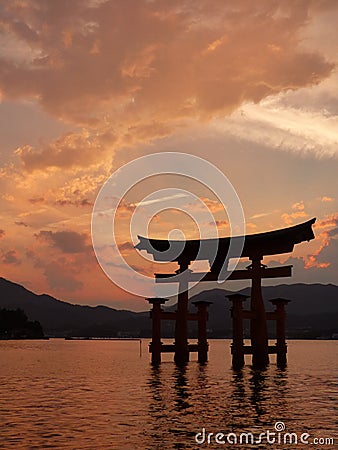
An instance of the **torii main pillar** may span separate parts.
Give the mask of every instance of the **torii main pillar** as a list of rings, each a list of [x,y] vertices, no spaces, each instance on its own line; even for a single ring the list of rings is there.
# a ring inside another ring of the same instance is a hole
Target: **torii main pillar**
[[[250,321],[250,330],[252,350],[252,364],[254,368],[265,368],[269,363],[269,357],[268,338],[266,316],[264,303],[263,299],[261,282],[262,278],[262,266],[261,261],[262,257],[259,256],[251,259],[252,263],[251,267],[252,275],[251,300],[251,307],[252,317]]]
[[[181,279],[179,283],[179,287],[177,309],[175,328],[175,352],[174,361],[178,364],[186,364],[189,360],[188,335],[188,289],[189,265],[190,261],[181,260],[179,263],[179,269],[177,273],[181,274]]]

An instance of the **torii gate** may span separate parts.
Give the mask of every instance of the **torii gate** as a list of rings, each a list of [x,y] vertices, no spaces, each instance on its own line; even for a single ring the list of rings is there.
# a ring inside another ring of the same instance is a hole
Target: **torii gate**
[[[153,305],[153,326],[157,331],[150,348],[153,362],[159,362],[161,353],[175,351],[175,362],[180,363],[186,363],[189,359],[189,351],[199,351],[199,361],[206,360],[206,336],[199,342],[198,346],[188,344],[187,320],[199,320],[199,334],[205,336],[203,321],[207,319],[206,306],[198,306],[204,319],[197,314],[188,313],[188,298],[189,282],[200,281],[217,281],[224,263],[227,257],[231,239],[243,239],[243,237],[181,241],[152,239],[139,236],[140,242],[134,247],[139,250],[144,250],[153,255],[154,261],[171,262],[177,261],[179,268],[174,274],[155,274],[155,283],[167,283],[179,281],[178,305],[176,313],[166,313],[162,311],[160,305],[164,303],[166,299],[148,299]],[[269,268],[261,263],[264,256],[288,253],[293,251],[294,245],[314,238],[312,227],[316,219],[314,218],[304,223],[286,228],[263,233],[244,236],[244,246],[240,254],[234,254],[230,257],[248,257],[252,262],[245,270],[236,270],[230,273],[227,280],[252,280],[251,291],[251,311],[242,311],[240,320],[233,321],[234,328],[233,357],[233,365],[238,367],[244,364],[241,354],[248,353],[252,354],[252,363],[254,367],[259,368],[266,367],[269,362],[269,353],[277,353],[279,347],[279,361],[285,360],[282,355],[286,353],[286,346],[281,343],[281,326],[284,327],[284,305],[287,301],[276,303],[276,313],[266,313],[262,293],[261,282],[263,278],[291,277],[292,273],[292,265]],[[175,319],[175,344],[163,346],[160,341],[160,319]],[[239,330],[245,317],[250,319],[250,329],[251,347],[246,350],[244,346],[236,345],[240,342]],[[277,327],[279,334],[279,339],[275,350],[268,346],[267,319],[277,320]],[[190,262],[199,259],[209,260],[210,271],[205,273],[194,273],[189,270]],[[233,314],[238,314],[243,298],[238,303],[238,298],[232,298],[233,304]],[[211,251],[217,247],[217,255]],[[204,250],[199,252],[200,248]]]

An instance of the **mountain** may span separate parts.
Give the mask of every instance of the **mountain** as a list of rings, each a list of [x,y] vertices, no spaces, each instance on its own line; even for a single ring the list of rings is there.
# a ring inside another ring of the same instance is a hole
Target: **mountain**
[[[36,320],[40,322],[46,335],[98,336],[112,336],[117,335],[118,331],[122,330],[126,331],[138,329],[142,330],[143,325],[149,331],[151,327],[148,313],[137,313],[130,311],[122,310],[118,310],[104,306],[97,306],[93,307],[73,304],[58,300],[46,294],[38,295],[17,284],[0,277],[0,307],[10,309],[20,308],[25,312],[29,320]]]
[[[73,304],[62,301],[45,294],[38,295],[17,284],[0,277],[0,308],[14,309],[19,308],[24,310],[29,320],[38,320],[42,325],[46,335],[63,336],[151,336],[151,324],[148,311],[139,313],[125,310],[118,310],[104,306],[86,306]],[[263,294],[266,304],[266,311],[275,309],[267,300],[272,298],[281,297],[292,300],[287,307],[287,325],[288,335],[292,337],[312,337],[330,335],[338,332],[338,286],[330,284],[326,285],[316,284],[295,284],[264,287]],[[213,337],[230,337],[231,322],[230,313],[230,301],[226,299],[226,295],[233,292],[222,289],[210,289],[202,292],[192,297],[189,302],[189,309],[194,312],[197,308],[191,303],[198,300],[205,300],[213,302],[209,309],[209,319],[208,323],[209,335]],[[163,336],[169,336],[173,334],[173,322],[165,321],[163,325]],[[239,292],[249,295],[251,290],[247,287]],[[196,323],[190,325],[191,332],[195,329]],[[249,308],[249,300],[244,303],[245,308]],[[175,310],[175,305],[165,309]]]
[[[274,307],[268,300],[279,297],[291,300],[286,309],[287,315],[286,326],[289,336],[296,337],[312,337],[321,336],[326,334],[331,335],[338,332],[338,286],[330,284],[326,285],[318,284],[295,284],[289,285],[283,284],[283,285],[263,287],[263,295],[265,302],[266,311],[273,311]],[[230,312],[231,302],[225,297],[233,292],[222,289],[212,289],[200,293],[194,296],[190,299],[190,303],[199,300],[204,300],[212,302],[209,308],[209,316],[208,327],[213,330],[212,335],[219,336],[230,336],[229,331],[231,327],[231,319]],[[241,294],[250,295],[250,288],[246,288],[239,291]],[[250,298],[244,304],[244,309],[249,309],[250,303]],[[274,323],[268,323],[271,331],[274,327]],[[196,309],[192,304],[189,309],[192,311]]]

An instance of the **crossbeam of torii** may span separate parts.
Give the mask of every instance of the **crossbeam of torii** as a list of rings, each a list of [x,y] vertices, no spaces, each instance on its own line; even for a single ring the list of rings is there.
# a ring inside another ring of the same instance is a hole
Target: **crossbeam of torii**
[[[144,250],[153,255],[154,261],[171,262],[177,261],[179,268],[176,274],[155,274],[156,283],[177,282],[177,274],[187,273],[179,279],[180,287],[178,297],[178,306],[176,314],[175,341],[173,348],[176,362],[183,363],[189,360],[189,349],[187,335],[188,307],[188,283],[198,280],[203,281],[215,281],[224,275],[221,271],[228,256],[231,240],[239,239],[244,240],[244,247],[240,246],[239,254],[232,251],[231,258],[249,257],[251,264],[247,269],[233,271],[228,277],[225,271],[225,278],[232,280],[252,279],[251,296],[250,324],[252,362],[255,367],[265,367],[269,361],[269,351],[265,309],[262,295],[261,278],[270,278],[291,276],[293,266],[284,266],[268,268],[261,263],[264,256],[288,253],[293,251],[294,245],[314,238],[312,227],[316,219],[314,218],[304,223],[282,229],[240,237],[181,241],[153,239],[139,236],[140,242],[134,247],[140,250]],[[187,270],[191,261],[198,260],[208,260],[210,265],[210,272],[199,274]]]

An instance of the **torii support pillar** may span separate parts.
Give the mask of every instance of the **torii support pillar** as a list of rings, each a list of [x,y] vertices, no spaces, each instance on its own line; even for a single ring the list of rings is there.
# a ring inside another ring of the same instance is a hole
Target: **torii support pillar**
[[[152,325],[152,340],[150,344],[151,360],[152,364],[159,364],[161,361],[161,349],[162,345],[161,340],[161,314],[162,312],[161,305],[165,303],[168,299],[160,298],[148,298],[147,301],[154,306],[151,311]]]
[[[198,362],[204,364],[208,359],[208,352],[207,331],[207,327],[208,313],[207,309],[211,302],[205,301],[197,301],[192,303],[198,308]]]
[[[291,301],[286,299],[280,298],[276,298],[269,301],[276,307],[275,313],[276,317],[276,334],[277,340],[276,344],[277,352],[277,366],[281,368],[285,367],[287,363],[287,346],[285,336],[285,317],[286,319],[285,306]]]
[[[251,259],[252,263],[251,267],[252,273],[251,304],[251,310],[252,314],[250,335],[251,333],[252,357],[252,364],[255,369],[263,369],[267,367],[269,363],[268,335],[267,330],[266,316],[261,286],[262,272],[263,267],[261,263],[261,257],[256,257]]]
[[[234,370],[240,370],[244,365],[244,353],[243,330],[243,302],[249,297],[240,293],[237,293],[226,296],[232,303],[231,314],[232,318],[233,340],[231,348],[232,358],[232,365]]]
[[[187,363],[189,360],[188,335],[188,291],[189,265],[190,261],[179,261],[179,267],[178,274],[182,274],[179,286],[177,309],[175,328],[175,353],[174,360],[179,365]]]

